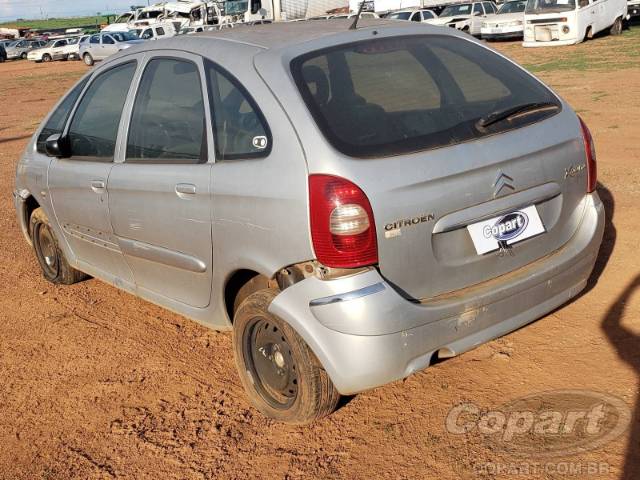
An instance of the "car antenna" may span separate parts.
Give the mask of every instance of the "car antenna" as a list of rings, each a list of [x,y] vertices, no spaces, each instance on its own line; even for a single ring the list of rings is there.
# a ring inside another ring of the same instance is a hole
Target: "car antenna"
[[[362,0],[357,14],[352,24],[349,28],[349,30],[355,30],[357,29],[357,25],[364,7],[365,3],[366,0]]]

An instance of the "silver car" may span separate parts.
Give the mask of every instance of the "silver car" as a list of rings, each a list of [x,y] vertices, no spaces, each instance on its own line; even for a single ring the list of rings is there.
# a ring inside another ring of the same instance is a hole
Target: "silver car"
[[[352,394],[407,377],[439,358],[454,356],[533,321],[568,301],[584,288],[596,259],[604,228],[603,206],[596,192],[595,149],[589,130],[567,103],[518,65],[457,30],[384,20],[362,21],[358,29],[349,29],[351,21],[295,22],[177,37],[121,52],[86,75],[59,103],[35,134],[17,168],[15,198],[18,220],[49,282],[71,285],[89,275],[218,330],[232,330],[237,370],[253,405],[267,416],[286,422],[305,423],[332,412],[341,394]]]
[[[143,40],[140,40],[134,32],[109,32],[107,33],[97,34],[93,35],[88,39],[83,40],[80,44],[79,49],[79,56],[87,66],[92,66],[97,61],[103,60],[121,51],[143,42]]]
[[[36,40],[34,41],[23,39],[6,44],[5,47],[7,54],[7,59],[26,59],[29,52],[35,49],[43,47],[47,42]]]

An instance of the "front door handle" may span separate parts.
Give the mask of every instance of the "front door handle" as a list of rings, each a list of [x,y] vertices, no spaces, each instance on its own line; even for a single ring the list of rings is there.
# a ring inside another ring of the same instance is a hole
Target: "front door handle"
[[[180,197],[182,197],[186,195],[195,195],[197,190],[195,185],[193,184],[184,183],[180,183],[175,186],[175,190],[176,194]]]
[[[94,180],[92,181],[91,182],[91,188],[94,192],[99,193],[103,193],[106,188],[106,183],[102,180]]]

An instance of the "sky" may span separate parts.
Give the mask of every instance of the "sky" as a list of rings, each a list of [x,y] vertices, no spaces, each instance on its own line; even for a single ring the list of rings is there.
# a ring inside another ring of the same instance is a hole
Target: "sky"
[[[147,3],[147,0],[0,0],[0,22],[14,20],[18,18],[31,19],[38,19],[50,17],[79,16],[94,15],[98,12],[105,13],[120,13],[129,10],[130,5],[142,5]]]

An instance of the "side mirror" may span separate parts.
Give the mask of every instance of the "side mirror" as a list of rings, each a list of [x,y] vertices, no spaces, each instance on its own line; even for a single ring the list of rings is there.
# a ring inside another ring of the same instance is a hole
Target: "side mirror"
[[[65,136],[64,138],[61,134],[53,134],[47,138],[45,145],[45,150],[47,155],[51,157],[61,158],[65,158],[70,156],[69,152],[68,143]]]

